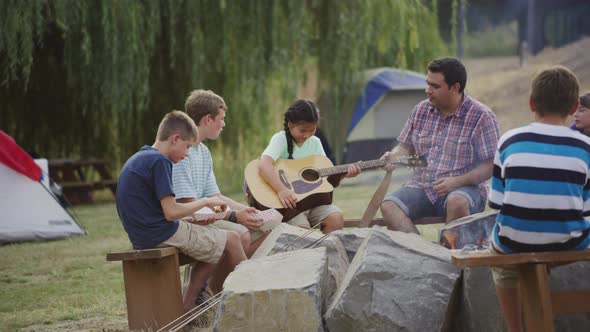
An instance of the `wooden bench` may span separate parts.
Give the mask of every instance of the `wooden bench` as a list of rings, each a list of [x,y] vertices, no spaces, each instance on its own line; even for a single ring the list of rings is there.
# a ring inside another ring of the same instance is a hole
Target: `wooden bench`
[[[64,194],[72,204],[91,203],[93,200],[93,191],[108,188],[114,195],[116,192],[117,181],[113,177],[110,170],[108,161],[101,159],[86,159],[82,160],[74,159],[53,159],[48,161],[49,173],[52,179],[54,179],[63,189]]]
[[[181,284],[179,266],[195,262],[195,260],[181,253],[173,246],[153,249],[141,250],[131,250],[109,253],[106,257],[107,261],[122,261],[129,330],[145,330],[156,331],[184,313],[182,302]]]
[[[567,264],[579,261],[590,261],[590,250],[578,251],[530,253],[506,254],[500,254],[487,252],[481,253],[452,254],[452,263],[460,268],[511,265],[517,265],[519,270],[519,281],[520,295],[522,299],[524,320],[526,331],[554,331],[554,315],[583,312],[590,312],[590,290],[551,291],[549,283],[549,269],[554,266]]]

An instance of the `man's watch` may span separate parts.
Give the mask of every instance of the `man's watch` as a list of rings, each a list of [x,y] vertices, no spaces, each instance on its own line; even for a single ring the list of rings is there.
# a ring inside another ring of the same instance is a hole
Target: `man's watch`
[[[236,211],[232,210],[230,213],[228,220],[228,221],[232,222],[237,223]]]

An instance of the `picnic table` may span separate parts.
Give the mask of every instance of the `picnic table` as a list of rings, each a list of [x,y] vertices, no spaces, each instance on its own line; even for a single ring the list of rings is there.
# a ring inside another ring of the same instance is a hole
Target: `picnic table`
[[[52,159],[48,161],[49,171],[51,178],[61,186],[65,195],[71,204],[76,204],[93,203],[93,191],[108,188],[114,195],[116,192],[117,180],[112,176],[108,161],[104,159]]]

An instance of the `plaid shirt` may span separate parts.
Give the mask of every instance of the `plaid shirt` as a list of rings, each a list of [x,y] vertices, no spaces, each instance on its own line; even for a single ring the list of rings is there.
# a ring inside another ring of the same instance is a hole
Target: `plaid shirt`
[[[433,204],[440,198],[433,189],[433,181],[440,178],[460,176],[472,170],[479,165],[481,161],[493,159],[499,136],[499,131],[495,115],[488,107],[464,94],[463,102],[454,112],[448,115],[443,114],[427,100],[420,102],[414,109],[407,121],[398,139],[401,144],[415,154],[425,156],[428,164],[426,168],[416,169],[413,179],[404,186],[425,189],[426,195]],[[478,185],[483,199],[487,197],[485,181]]]

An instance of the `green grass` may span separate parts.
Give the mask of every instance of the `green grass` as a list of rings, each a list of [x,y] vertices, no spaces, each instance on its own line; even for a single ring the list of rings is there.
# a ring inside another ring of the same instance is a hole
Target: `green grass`
[[[116,331],[127,330],[126,313],[121,263],[117,262],[106,262],[105,257],[108,252],[129,249],[130,244],[117,216],[114,202],[106,197],[100,197],[100,203],[75,208],[81,223],[88,232],[88,236],[80,236],[57,241],[21,243],[0,247],[0,331],[12,331],[22,329],[26,331],[99,331],[103,330]],[[335,190],[335,203],[343,210],[346,217],[360,217],[378,184],[365,184],[355,186],[343,185]],[[426,237],[435,241],[437,227],[421,227]],[[242,201],[242,194],[230,195],[238,201]],[[381,177],[383,173],[372,173],[374,177]],[[395,182],[390,189],[400,184]]]
[[[518,38],[517,25],[516,20],[502,25],[485,29],[481,31],[471,32],[466,35],[465,42],[466,46],[465,53],[466,57],[483,57],[516,55],[518,47]]]
[[[97,318],[115,329],[126,329],[126,316],[121,268],[120,264],[106,262],[105,257],[108,251],[130,248],[127,237],[118,220],[114,204],[110,202],[88,206],[79,207],[75,209],[89,235],[56,241],[23,243],[4,246],[0,247],[0,291],[2,295],[0,303],[0,331],[10,331],[28,327],[32,330],[54,329],[51,326],[63,321],[77,321]],[[79,326],[65,327],[55,329],[78,330]],[[92,325],[83,328],[100,328]]]

